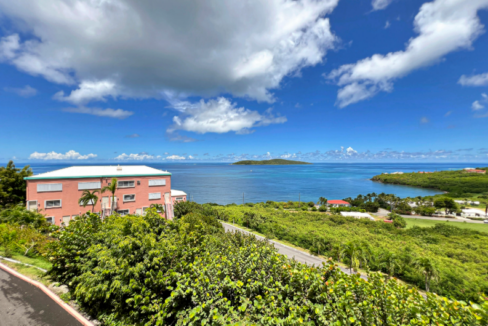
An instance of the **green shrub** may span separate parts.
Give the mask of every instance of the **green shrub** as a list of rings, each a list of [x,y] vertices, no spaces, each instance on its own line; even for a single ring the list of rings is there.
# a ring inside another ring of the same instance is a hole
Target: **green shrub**
[[[29,257],[46,254],[48,245],[51,241],[48,236],[31,227],[8,224],[0,224],[0,244],[4,249],[4,253],[7,257],[11,257],[15,252]]]
[[[320,206],[318,210],[321,212],[327,212],[327,206]]]
[[[357,274],[349,276],[343,273],[331,262],[320,267],[306,266],[277,253],[272,245],[238,233],[223,233],[216,219],[193,212],[173,222],[167,221],[154,212],[149,211],[145,217],[136,216],[110,217],[99,223],[86,216],[69,225],[65,230],[55,233],[59,241],[52,245],[51,260],[54,266],[49,272],[53,278],[69,286],[73,297],[89,313],[110,325],[300,325],[447,325],[455,322],[460,325],[486,325],[488,303],[473,306],[429,294],[425,298],[417,291],[400,284],[393,279],[386,282],[381,274],[370,273],[366,282]]]
[[[46,220],[45,216],[37,212],[31,211],[22,206],[17,205],[16,207],[0,210],[0,224],[3,223],[23,225],[29,226],[34,228],[43,230],[45,231],[49,229],[51,225]]]
[[[399,215],[394,213],[389,213],[391,214],[388,214],[389,219],[393,221],[393,225],[398,228],[402,228],[402,229],[406,228],[407,224],[406,220],[403,217]]]

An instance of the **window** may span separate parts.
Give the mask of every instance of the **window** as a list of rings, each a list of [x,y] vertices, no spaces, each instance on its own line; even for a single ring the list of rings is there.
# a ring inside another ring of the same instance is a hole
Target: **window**
[[[126,188],[133,187],[135,186],[135,182],[133,181],[118,181],[118,188]]]
[[[146,214],[147,209],[149,209],[149,207],[143,207],[142,210],[142,215],[145,216]]]
[[[130,194],[126,195],[123,195],[123,201],[126,202],[135,201],[135,194]]]
[[[175,200],[177,201],[181,201],[185,199],[182,197],[176,197]]]
[[[68,226],[70,222],[70,218],[71,220],[70,216],[63,216],[62,219],[62,223],[66,226]]]
[[[149,200],[160,199],[161,199],[161,193],[149,193]]]
[[[101,188],[101,182],[99,181],[96,182],[79,182],[78,185],[78,190],[99,189]]]
[[[37,184],[37,192],[47,192],[62,191],[62,184],[60,183],[53,183],[51,184]]]
[[[61,200],[46,200],[45,203],[45,208],[54,208],[61,207]]]
[[[166,179],[156,179],[152,180],[149,180],[149,186],[165,186],[166,184]]]
[[[117,210],[117,213],[121,215],[122,216],[128,215],[129,213],[129,209],[124,209],[126,210]]]
[[[141,216],[142,214],[142,209],[136,209],[135,214],[136,215]]]
[[[46,221],[51,224],[55,223],[54,222],[54,217],[46,217]]]

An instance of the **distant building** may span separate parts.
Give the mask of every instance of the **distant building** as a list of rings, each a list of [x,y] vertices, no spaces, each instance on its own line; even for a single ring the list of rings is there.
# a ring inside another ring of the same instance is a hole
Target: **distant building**
[[[475,173],[482,174],[486,174],[486,171],[485,170],[471,169],[467,169],[469,170],[464,170],[468,173]]]
[[[351,204],[345,201],[341,200],[328,200],[327,202],[327,206],[334,207],[351,207]]]
[[[393,174],[404,174],[404,172],[392,172],[394,173],[390,173]]]
[[[362,218],[366,218],[370,220],[375,221],[375,219],[370,215],[366,213],[356,212],[340,212],[341,215],[347,217]]]
[[[153,204],[160,204],[164,206],[167,218],[172,219],[174,215],[173,210],[174,203],[186,200],[186,193],[176,190],[171,190],[171,173],[146,166],[74,166],[25,178],[27,182],[26,196],[27,200],[27,209],[41,212],[46,215],[46,219],[55,225],[68,224],[71,219],[92,210],[92,205],[82,206],[78,203],[84,190],[98,190],[111,184],[112,178],[117,178],[117,189],[115,193],[114,207],[112,208],[112,196],[110,192],[96,194],[99,199],[94,208],[94,212],[100,213],[102,217],[109,214],[113,210],[121,215],[133,214],[138,215],[144,215],[146,210]]]

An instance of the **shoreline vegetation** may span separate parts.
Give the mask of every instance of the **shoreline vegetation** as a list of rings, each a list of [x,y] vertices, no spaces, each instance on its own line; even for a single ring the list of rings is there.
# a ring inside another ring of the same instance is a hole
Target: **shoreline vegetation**
[[[387,184],[405,185],[438,190],[445,192],[451,197],[475,197],[479,194],[482,195],[486,193],[488,196],[488,174],[469,173],[463,170],[458,170],[454,171],[442,171],[427,173],[422,171],[410,173],[394,174],[383,174],[375,176],[370,180]],[[488,167],[476,169],[488,171]]]
[[[289,160],[281,159],[272,159],[270,160],[260,160],[262,161],[254,160],[248,160],[240,161],[230,164],[233,165],[305,165],[314,164],[306,162]]]

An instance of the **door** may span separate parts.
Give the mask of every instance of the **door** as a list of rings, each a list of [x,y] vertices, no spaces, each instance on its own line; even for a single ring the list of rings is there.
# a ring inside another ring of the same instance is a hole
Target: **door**
[[[135,214],[140,216],[141,214],[142,216],[142,209],[136,209],[136,210]]]
[[[68,226],[70,221],[70,216],[63,216],[62,219],[62,224],[63,222],[65,226]]]
[[[28,201],[27,204],[27,209],[30,211],[37,211],[37,201]]]
[[[109,197],[102,197],[102,209],[106,209],[109,208]]]

